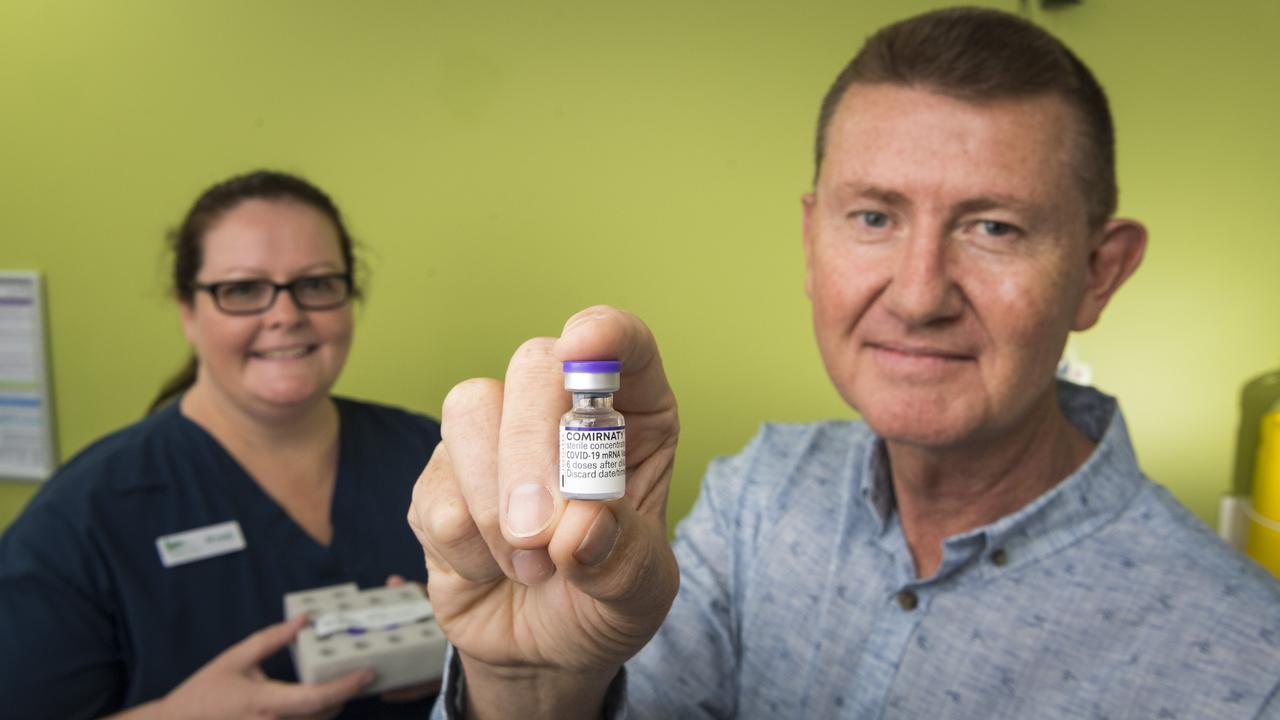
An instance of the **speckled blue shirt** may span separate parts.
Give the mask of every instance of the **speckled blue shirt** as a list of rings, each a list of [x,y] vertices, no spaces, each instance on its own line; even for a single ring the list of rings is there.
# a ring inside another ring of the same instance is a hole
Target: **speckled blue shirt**
[[[630,718],[855,718],[859,719],[1130,718],[1280,718],[1280,584],[1249,560],[1231,550],[1165,491],[1142,474],[1116,402],[1103,394],[1063,383],[1058,398],[1068,418],[1099,445],[1083,466],[1036,501],[992,524],[946,539],[941,566],[932,577],[918,579],[899,525],[881,443],[862,422],[828,422],[801,426],[767,425],[741,454],[712,463],[694,510],[676,531],[682,585],[670,615],[651,643],[631,661],[611,691],[618,716]]]

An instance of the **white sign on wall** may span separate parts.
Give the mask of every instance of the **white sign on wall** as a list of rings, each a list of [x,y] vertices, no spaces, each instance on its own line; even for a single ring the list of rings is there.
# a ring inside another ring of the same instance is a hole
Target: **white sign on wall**
[[[0,271],[0,478],[44,481],[55,470],[56,456],[48,365],[46,356],[45,319],[42,278],[39,273],[32,271]]]

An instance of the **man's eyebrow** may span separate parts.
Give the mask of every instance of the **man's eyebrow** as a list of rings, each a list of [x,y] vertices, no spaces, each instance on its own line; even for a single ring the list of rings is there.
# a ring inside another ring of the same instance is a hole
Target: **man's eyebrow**
[[[961,201],[951,208],[955,215],[979,213],[997,209],[1007,209],[1030,215],[1039,216],[1042,211],[1035,203],[1015,195],[1000,193],[993,193],[978,196]],[[913,203],[906,195],[900,192],[882,187],[860,182],[851,181],[838,184],[836,188],[837,197],[848,199],[862,198],[873,200],[889,207],[898,208],[910,207]]]
[[[982,212],[995,209],[1006,208],[1028,213],[1036,213],[1037,209],[1034,204],[1016,196],[1001,194],[994,194],[977,197],[960,202],[954,208],[955,214],[966,214]]]
[[[855,197],[872,199],[892,207],[900,207],[910,205],[909,199],[902,193],[872,185],[855,182],[845,182],[837,186],[837,193],[842,197]]]

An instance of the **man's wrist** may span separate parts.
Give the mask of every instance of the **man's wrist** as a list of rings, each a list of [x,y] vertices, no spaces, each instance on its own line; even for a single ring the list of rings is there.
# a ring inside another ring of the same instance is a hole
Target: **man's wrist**
[[[459,708],[469,720],[485,720],[514,717],[529,718],[602,717],[610,687],[622,669],[615,668],[591,672],[522,667],[495,667],[457,653],[464,676],[458,678],[461,692],[458,698]]]

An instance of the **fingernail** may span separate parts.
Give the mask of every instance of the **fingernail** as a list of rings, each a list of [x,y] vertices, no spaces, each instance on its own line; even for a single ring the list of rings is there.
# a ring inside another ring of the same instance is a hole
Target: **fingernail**
[[[542,531],[550,524],[554,510],[554,502],[545,486],[534,484],[524,484],[514,488],[509,495],[507,523],[509,532],[516,537],[529,537]]]
[[[581,564],[587,566],[595,566],[604,562],[612,552],[617,542],[620,532],[619,525],[612,511],[607,507],[603,507],[580,545],[574,552],[574,558]]]
[[[533,550],[517,549],[512,552],[512,564],[516,576],[516,580],[526,585],[536,585],[550,578],[555,572],[555,567],[545,549]]]

